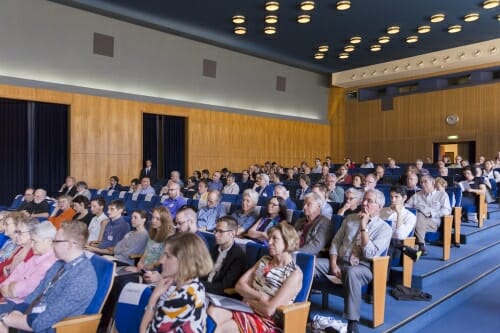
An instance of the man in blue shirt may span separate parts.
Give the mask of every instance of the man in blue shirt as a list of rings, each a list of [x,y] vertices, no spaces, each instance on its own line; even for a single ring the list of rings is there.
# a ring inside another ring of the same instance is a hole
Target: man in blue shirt
[[[217,190],[218,191],[222,191],[223,187],[223,184],[221,180],[221,172],[219,171],[215,171],[212,178],[212,181],[209,183],[208,188],[209,191]]]
[[[187,204],[186,199],[180,195],[180,185],[173,181],[169,181],[167,185],[168,197],[161,204],[166,207],[170,212],[173,220],[175,219],[177,211],[183,206]]]
[[[12,312],[7,313],[3,307],[0,316],[0,333],[7,333],[11,327],[24,331],[47,332],[54,332],[51,326],[65,318],[84,314],[97,289],[97,276],[92,264],[83,252],[88,236],[87,226],[81,221],[63,222],[57,233],[54,241],[54,251],[58,259],[48,271],[36,289],[20,304],[15,305]]]
[[[200,231],[207,231],[212,232],[215,228],[217,219],[226,215],[225,209],[220,203],[221,195],[219,191],[215,190],[210,192],[209,193],[207,199],[207,206],[200,209],[198,213],[198,220],[197,224]]]
[[[109,220],[104,230],[103,236],[101,241],[97,247],[89,246],[85,248],[90,251],[101,254],[110,254],[109,248],[113,248],[130,230],[130,226],[129,225],[122,216],[125,206],[124,201],[119,199],[111,201],[108,207],[107,215]]]

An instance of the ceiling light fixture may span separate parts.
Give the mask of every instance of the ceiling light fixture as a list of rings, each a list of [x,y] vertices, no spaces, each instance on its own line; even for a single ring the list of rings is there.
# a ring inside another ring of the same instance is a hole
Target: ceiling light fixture
[[[497,7],[500,3],[500,1],[498,0],[487,0],[483,2],[483,8],[486,9],[491,9]]]
[[[390,42],[390,37],[388,36],[382,36],[378,38],[378,42],[381,44],[385,44]]]
[[[264,33],[268,35],[271,35],[276,33],[276,27],[272,26],[266,26],[264,29]]]
[[[278,22],[278,16],[274,15],[267,15],[265,18],[265,22],[268,24],[274,24]]]
[[[398,26],[391,26],[387,28],[387,33],[390,34],[395,34],[399,33],[400,29],[400,27]]]
[[[350,8],[351,6],[351,1],[338,1],[336,5],[337,10],[346,10]]]
[[[329,46],[327,45],[321,45],[318,47],[318,51],[323,53],[328,52],[329,48]]]
[[[324,53],[318,52],[319,53],[315,53],[314,58],[314,59],[319,60],[324,59]]]
[[[418,36],[414,35],[410,36],[406,38],[406,42],[411,44],[412,43],[416,43],[418,40]]]
[[[344,51],[347,52],[353,52],[355,50],[355,46],[353,45],[347,45],[344,47]]]
[[[238,35],[242,35],[246,34],[247,30],[246,32],[246,27],[240,26],[238,26],[234,28],[234,33]]]
[[[234,15],[232,18],[232,22],[235,24],[243,24],[245,21],[245,16],[241,15]]]
[[[279,2],[275,1],[268,1],[270,2],[266,2],[265,7],[266,10],[271,12],[279,10]]]
[[[479,13],[471,13],[464,16],[464,21],[467,22],[471,22],[475,21],[479,19]]]
[[[461,25],[453,25],[448,28],[448,32],[451,33],[457,33],[461,31],[462,29]]]
[[[358,36],[355,36],[350,38],[350,43],[353,44],[357,44],[361,43],[362,39],[362,38]]]
[[[300,5],[301,10],[308,11],[310,11],[314,9],[315,8],[315,4],[314,1],[303,1]]]
[[[370,50],[373,52],[377,52],[381,50],[381,45],[377,44],[372,45],[370,46]]]
[[[431,27],[428,25],[422,25],[417,28],[417,32],[421,34],[423,34],[427,33],[431,31]]]
[[[497,17],[497,20],[500,21],[500,13]]]
[[[302,14],[297,17],[297,22],[303,24],[309,23],[311,20],[311,19],[310,15],[306,14]]]
[[[432,15],[430,18],[430,22],[435,23],[441,22],[444,21],[445,17],[445,15],[441,13],[437,13],[439,14]]]
[[[339,59],[345,59],[349,58],[349,54],[347,53],[340,53],[339,55]]]

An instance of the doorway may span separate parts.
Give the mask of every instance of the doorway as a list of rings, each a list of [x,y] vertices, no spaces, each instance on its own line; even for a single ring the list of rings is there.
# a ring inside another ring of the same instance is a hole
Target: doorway
[[[451,143],[449,142],[439,143],[434,143],[434,153],[433,153],[435,161],[442,160],[445,158],[449,159],[450,163],[454,163],[455,157],[459,155],[465,160],[468,160],[470,164],[475,163],[476,155],[476,145],[475,141],[468,141],[464,142]]]

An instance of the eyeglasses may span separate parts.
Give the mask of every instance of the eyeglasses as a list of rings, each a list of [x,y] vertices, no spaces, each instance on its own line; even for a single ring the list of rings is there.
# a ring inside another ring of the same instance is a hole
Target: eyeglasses
[[[269,202],[268,205],[270,206],[274,206],[275,207],[280,205],[272,202]]]
[[[70,240],[54,240],[56,239],[52,240],[52,243],[57,243],[70,242]]]
[[[174,191],[178,189],[175,188],[171,188],[167,189],[167,191]]]
[[[214,234],[220,233],[224,233],[233,231],[232,229],[226,230],[218,229],[214,229]]]
[[[190,219],[186,219],[188,220],[180,221],[176,221],[175,224],[177,226],[183,225],[185,223],[190,221]]]
[[[15,230],[14,233],[18,235],[20,235],[26,233],[30,233],[29,229],[28,231]]]

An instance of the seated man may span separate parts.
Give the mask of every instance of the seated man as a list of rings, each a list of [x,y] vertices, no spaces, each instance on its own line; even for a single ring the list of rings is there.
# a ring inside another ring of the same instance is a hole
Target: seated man
[[[27,188],[24,193],[23,199],[21,205],[15,210],[18,211],[23,211],[33,202],[34,198],[34,191],[36,191],[32,188]]]
[[[352,214],[346,217],[332,241],[329,252],[329,259],[318,257],[316,265],[316,275],[333,275],[342,280],[344,291],[344,316],[348,321],[347,332],[359,332],[358,327],[360,316],[361,294],[362,286],[370,282],[373,278],[370,261],[374,258],[381,255],[389,246],[392,233],[391,227],[379,217],[379,213],[384,204],[385,198],[381,191],[372,189],[365,192],[361,211],[357,214]]]
[[[219,171],[215,171],[212,177],[212,181],[208,183],[208,191],[214,191],[212,190],[222,191],[223,187],[223,184],[221,180],[221,172]]]
[[[146,176],[141,179],[141,188],[139,192],[141,194],[150,194],[154,195],[156,194],[155,190],[151,185],[151,181],[149,177]]]
[[[319,184],[319,183],[312,186],[312,193],[316,193],[320,196],[322,200],[321,215],[325,216],[327,219],[331,220],[333,213],[333,209],[331,205],[327,202],[327,187],[323,184]]]
[[[21,209],[18,209],[26,215],[33,217],[47,218],[49,215],[50,206],[46,199],[46,191],[42,189],[38,189],[34,191],[33,200]]]
[[[318,193],[310,193],[305,196],[303,209],[305,216],[297,220],[295,227],[299,236],[299,251],[302,252],[317,255],[326,247],[327,247],[333,236],[333,226],[329,219],[322,215],[321,211],[324,200]]]
[[[208,191],[208,181],[204,179],[201,179],[198,183],[198,191],[193,197],[194,200],[199,200],[199,204],[198,206],[199,208],[203,207],[207,205]]]
[[[237,231],[237,235],[239,236],[247,232],[250,227],[256,222],[259,217],[255,209],[257,205],[259,197],[257,192],[256,192],[251,189],[247,189],[242,193],[242,198],[241,209],[234,212],[230,215],[237,221],[238,226]]]
[[[418,185],[419,182],[418,175],[414,172],[409,171],[406,175],[406,186],[405,190],[406,190],[407,200],[412,197],[415,193],[420,191],[421,189]]]
[[[57,200],[57,205],[51,215],[48,219],[58,229],[62,223],[62,222],[71,221],[76,213],[76,211],[71,207],[72,203],[72,198],[67,195],[60,195]]]
[[[236,195],[240,193],[240,189],[238,184],[235,181],[235,177],[232,173],[228,173],[226,179],[227,184],[224,187],[222,193],[225,194],[232,194]]]
[[[401,186],[393,186],[390,190],[391,206],[382,208],[379,215],[382,219],[391,221],[393,231],[390,249],[389,247],[388,255],[392,257],[400,257],[402,252],[407,255],[415,261],[419,258],[421,252],[407,247],[403,245],[403,240],[406,239],[414,228],[416,223],[416,216],[403,206],[407,198],[407,196],[405,188]]]
[[[442,217],[451,213],[451,208],[448,196],[446,192],[437,191],[435,188],[435,179],[429,175],[425,175],[421,177],[422,191],[418,192],[407,201],[405,205],[408,208],[413,208],[417,210],[417,217],[415,231],[416,239],[423,256],[427,254],[425,247],[425,235],[427,231],[437,231],[441,223],[441,219]]]
[[[76,184],[76,192],[74,196],[73,195],[73,199],[77,197],[78,196],[83,196],[87,198],[89,201],[91,198],[91,192],[89,191],[87,183],[84,181],[78,181]]]
[[[272,185],[270,185],[270,180],[268,175],[264,173],[261,173],[256,176],[256,180],[253,186],[253,189],[261,196],[269,198],[273,196],[274,190]]]
[[[204,285],[207,292],[224,295],[224,289],[233,288],[238,280],[245,271],[246,260],[246,256],[239,246],[234,242],[238,225],[235,219],[229,215],[218,219],[214,233],[215,235],[216,246],[209,250],[214,263],[213,269],[207,277],[202,279]]]
[[[161,204],[166,207],[170,212],[172,219],[175,219],[176,214],[179,209],[187,203],[186,199],[181,196],[180,188],[179,184],[173,181],[168,181],[167,187],[168,197]]]
[[[281,197],[285,202],[287,209],[296,210],[297,210],[297,207],[294,201],[290,199],[288,190],[287,190],[285,186],[281,185],[276,185],[274,188],[274,195],[277,196]]]
[[[67,176],[65,180],[58,192],[58,195],[67,195],[71,197],[73,197],[76,193],[76,178],[71,176]]]
[[[327,176],[325,185],[327,186],[328,192],[328,200],[332,202],[338,203],[342,203],[344,200],[344,189],[340,186],[336,186],[337,182],[337,177],[335,174],[331,173]]]
[[[172,170],[170,174],[170,180],[178,184],[180,188],[182,188],[184,187],[184,183],[181,178],[180,173],[180,172],[176,170]]]
[[[14,306],[13,311],[4,309],[6,305],[0,305],[0,333],[7,333],[12,328],[24,331],[51,332],[51,326],[65,318],[83,314],[93,298],[97,288],[97,276],[92,264],[82,251],[87,241],[88,232],[87,227],[82,221],[63,222],[57,233],[54,241],[54,251],[58,259],[47,272],[44,278],[32,293],[21,303]]]
[[[198,211],[198,215],[197,222],[199,230],[204,231],[212,232],[215,228],[216,223],[217,219],[226,215],[225,208],[220,203],[221,195],[219,191],[215,190],[210,192],[209,193],[207,199],[207,206],[202,208]]]
[[[122,187],[119,183],[119,179],[118,176],[111,176],[109,180],[109,187],[106,189],[109,191],[111,190],[120,192],[121,190],[122,192]]]
[[[99,254],[103,254],[112,255],[114,246],[131,230],[129,225],[122,216],[125,207],[125,203],[121,199],[110,201],[108,208],[108,214],[109,222],[106,224],[101,242],[96,246],[88,246],[85,248],[89,251],[94,252]]]

